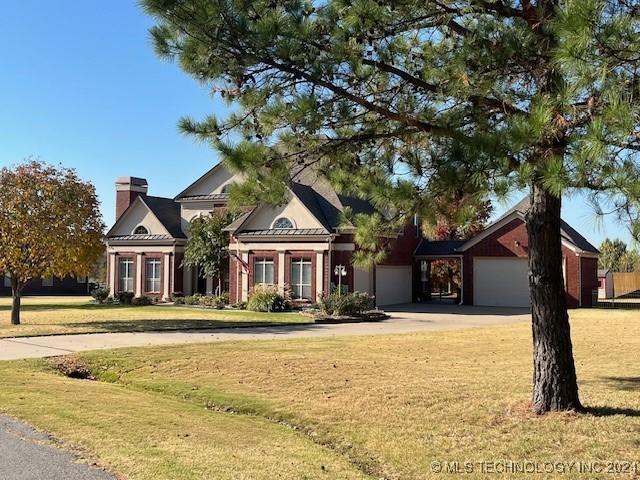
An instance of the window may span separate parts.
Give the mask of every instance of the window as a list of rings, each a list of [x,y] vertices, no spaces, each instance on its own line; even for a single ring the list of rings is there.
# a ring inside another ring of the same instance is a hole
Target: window
[[[273,223],[272,228],[277,229],[292,229],[294,228],[293,224],[291,220],[285,217],[281,217],[276,219]]]
[[[303,299],[312,300],[311,289],[312,266],[310,258],[292,258],[291,263],[291,286],[294,299]]]
[[[254,263],[254,284],[274,284],[274,262],[272,258],[255,258]]]
[[[223,194],[228,194],[230,193],[233,186],[233,183],[228,183],[222,187],[221,192]]]
[[[77,283],[80,284],[85,284],[87,281],[87,277],[85,276],[78,276],[76,279]]]
[[[133,235],[148,235],[149,233],[148,229],[145,227],[141,225],[137,227],[136,227],[133,233],[135,234]]]
[[[133,258],[128,257],[124,257],[119,259],[119,291],[128,292],[133,292],[134,290]]]
[[[158,258],[146,258],[146,270],[145,291],[149,293],[160,293],[161,273],[161,260]]]
[[[7,287],[11,287],[11,277],[7,274],[5,274],[4,279],[4,286]]]
[[[49,276],[42,279],[42,286],[45,287],[52,287],[54,282],[53,276]]]

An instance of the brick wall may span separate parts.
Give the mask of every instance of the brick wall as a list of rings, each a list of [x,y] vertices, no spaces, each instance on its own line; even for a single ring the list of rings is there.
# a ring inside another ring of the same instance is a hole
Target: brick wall
[[[503,257],[528,258],[528,237],[525,223],[521,220],[515,219],[472,247],[464,253],[463,262],[463,274],[464,304],[473,305],[473,257]],[[579,306],[580,292],[580,270],[579,259],[573,251],[563,246],[562,249],[566,264],[566,277],[567,303],[570,308],[575,308]],[[597,289],[597,272],[595,282]],[[583,293],[583,305],[585,298]],[[597,270],[597,260],[595,264]]]

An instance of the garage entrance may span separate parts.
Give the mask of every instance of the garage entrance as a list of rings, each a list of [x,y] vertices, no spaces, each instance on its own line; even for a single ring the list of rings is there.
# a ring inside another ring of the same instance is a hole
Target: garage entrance
[[[492,257],[476,257],[473,261],[473,295],[474,305],[487,306],[520,307],[530,307],[528,276],[528,263],[526,258]]]
[[[378,306],[408,303],[412,303],[412,266],[388,266],[382,265],[376,267],[375,289],[376,305]]]

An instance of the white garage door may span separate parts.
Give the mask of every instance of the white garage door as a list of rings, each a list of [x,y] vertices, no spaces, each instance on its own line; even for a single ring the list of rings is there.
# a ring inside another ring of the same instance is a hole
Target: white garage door
[[[490,306],[530,307],[528,279],[528,265],[526,259],[516,258],[487,258],[474,258],[474,287],[473,296],[475,305]]]
[[[412,300],[412,266],[376,266],[376,305],[390,305],[404,303],[410,303]]]

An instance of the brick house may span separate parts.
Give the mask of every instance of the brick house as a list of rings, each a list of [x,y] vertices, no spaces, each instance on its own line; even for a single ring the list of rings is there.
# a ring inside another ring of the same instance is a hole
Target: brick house
[[[361,199],[338,194],[324,181],[314,176],[312,172],[305,171],[294,174],[285,202],[280,206],[259,205],[248,207],[244,213],[226,228],[230,239],[230,262],[222,282],[233,303],[246,301],[254,286],[263,283],[272,284],[281,289],[288,287],[296,302],[314,302],[319,294],[329,291],[337,282],[336,267],[344,265],[346,274],[340,281],[350,291],[361,291],[375,295],[378,306],[412,302],[419,297],[424,263],[437,258],[450,258],[460,260],[463,266],[463,303],[480,304],[491,300],[497,305],[513,303],[484,292],[480,284],[474,293],[475,280],[503,265],[505,278],[518,277],[518,286],[526,281],[526,269],[522,272],[522,262],[495,264],[490,259],[524,259],[526,255],[526,232],[521,211],[517,207],[469,242],[430,242],[421,239],[418,224],[409,225],[401,232],[389,232],[388,241],[390,251],[384,263],[365,270],[353,267],[351,260],[357,248],[354,242],[354,226],[341,222],[341,212],[348,207],[353,213],[372,213],[373,207]],[[218,164],[172,199],[149,196],[147,181],[133,177],[121,177],[116,181],[117,209],[116,222],[107,235],[108,279],[112,293],[127,289],[135,294],[168,298],[173,293],[214,293],[218,282],[213,278],[202,279],[198,273],[181,265],[187,238],[188,225],[195,218],[226,207],[230,185],[243,181],[242,176],[232,174],[224,165]],[[589,304],[586,297],[592,286],[589,271],[599,252],[566,224],[563,242],[568,294],[574,306]],[[505,295],[516,295],[518,304],[528,304],[527,292],[505,290]]]
[[[414,253],[417,260],[423,262],[441,259],[456,260],[461,262],[462,289],[461,294],[462,304],[470,305],[507,306],[524,307],[529,306],[528,279],[528,240],[524,216],[529,207],[529,199],[526,198],[519,203],[475,237],[467,241],[450,241],[436,242],[423,240]],[[597,270],[599,251],[571,226],[562,220],[561,232],[562,236],[563,270],[568,307],[591,307],[594,291],[598,289]]]

